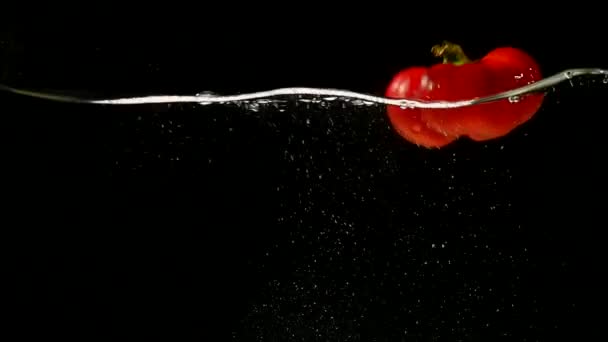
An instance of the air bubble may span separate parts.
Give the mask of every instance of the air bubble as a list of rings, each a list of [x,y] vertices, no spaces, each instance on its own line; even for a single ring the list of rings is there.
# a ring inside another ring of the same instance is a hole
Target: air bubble
[[[238,105],[243,108],[254,112],[258,112],[260,108],[260,104],[257,102],[244,101]]]
[[[202,99],[207,98],[209,98],[217,96],[217,94],[210,91],[206,91],[196,94],[197,97],[201,97]],[[201,105],[208,105],[213,103],[210,101],[202,101],[198,103]]]
[[[253,103],[248,106],[248,109],[254,112],[258,112],[260,108],[258,107],[260,107],[258,103]]]
[[[413,106],[406,101],[402,101],[399,106],[402,110],[403,109],[413,108]]]
[[[218,94],[211,91],[204,91],[197,94],[196,95],[196,96],[203,97],[213,97],[218,95]]]

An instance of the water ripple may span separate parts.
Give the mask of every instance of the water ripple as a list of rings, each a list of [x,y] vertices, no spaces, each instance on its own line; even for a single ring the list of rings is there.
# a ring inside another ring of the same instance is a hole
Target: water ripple
[[[62,95],[15,88],[0,84],[0,90],[22,95],[54,101],[74,103],[83,103],[109,105],[129,105],[175,103],[197,103],[202,104],[225,103],[234,103],[255,100],[262,100],[267,101],[271,98],[289,96],[312,96],[334,100],[340,98],[364,101],[373,103],[411,108],[454,108],[463,107],[506,99],[517,99],[524,95],[537,92],[542,92],[567,80],[571,80],[576,77],[599,75],[605,75],[608,79],[608,70],[596,68],[580,68],[578,69],[569,69],[531,84],[515,89],[484,97],[457,101],[425,101],[405,99],[397,99],[378,96],[345,90],[326,88],[313,88],[299,87],[283,88],[237,95],[217,95],[210,92],[205,92],[194,95],[158,95],[138,97],[114,98],[96,99]]]

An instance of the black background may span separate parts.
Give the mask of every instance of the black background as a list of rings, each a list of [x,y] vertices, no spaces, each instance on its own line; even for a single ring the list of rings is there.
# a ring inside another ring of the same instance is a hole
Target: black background
[[[291,105],[283,112],[270,108],[255,112],[235,106],[157,105],[110,107],[55,103],[2,93],[4,194],[5,260],[10,291],[5,292],[11,325],[23,341],[38,336],[86,341],[159,338],[180,341],[234,340],[239,341],[537,341],[582,340],[601,328],[604,290],[599,281],[604,272],[603,230],[605,129],[602,125],[606,87],[600,80],[561,84],[534,119],[507,137],[484,144],[462,140],[442,150],[423,150],[400,139],[389,127],[382,107]],[[203,91],[231,94],[291,86],[330,87],[381,95],[393,74],[406,66],[435,64],[428,49],[445,38],[462,44],[470,56],[479,56],[500,45],[518,46],[537,58],[545,75],[576,67],[608,67],[597,47],[603,21],[589,16],[576,22],[519,11],[500,20],[487,13],[469,19],[445,9],[443,18],[429,9],[388,7],[378,12],[363,7],[358,13],[311,5],[297,8],[234,12],[218,10],[123,18],[61,20],[2,27],[2,83],[28,88],[87,95],[191,94]]]

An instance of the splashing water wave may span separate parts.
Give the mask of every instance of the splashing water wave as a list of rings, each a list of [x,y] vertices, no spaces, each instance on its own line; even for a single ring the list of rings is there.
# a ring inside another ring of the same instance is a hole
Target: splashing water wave
[[[19,89],[0,84],[0,90],[22,95],[54,101],[74,103],[83,103],[109,105],[126,105],[176,103],[197,103],[202,105],[216,103],[231,103],[272,98],[284,96],[314,96],[323,98],[328,101],[343,98],[355,99],[372,103],[399,106],[405,108],[437,108],[442,109],[464,107],[506,99],[516,102],[521,96],[537,92],[542,92],[563,82],[578,77],[584,76],[605,75],[604,83],[608,83],[608,69],[590,68],[580,68],[578,69],[569,69],[534,83],[515,89],[484,97],[457,101],[426,101],[403,99],[395,99],[354,92],[346,90],[323,88],[312,88],[300,87],[284,88],[237,95],[218,95],[208,92],[201,93],[194,95],[160,95],[107,99],[92,99]]]

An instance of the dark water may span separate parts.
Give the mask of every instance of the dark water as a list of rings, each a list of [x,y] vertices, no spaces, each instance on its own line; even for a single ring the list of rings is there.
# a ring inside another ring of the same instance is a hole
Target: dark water
[[[606,267],[603,234],[605,127],[597,122],[606,113],[605,87],[600,80],[560,85],[549,97],[536,117],[507,137],[482,144],[464,140],[441,150],[424,150],[401,140],[390,128],[382,106],[292,104],[253,111],[235,106],[159,105],[116,107],[56,103],[1,93],[4,137],[5,261],[11,291],[4,294],[12,302],[10,323],[24,340],[37,336],[88,341],[160,338],[181,341],[535,341],[581,340],[601,328],[604,290],[599,284]],[[217,37],[199,46],[186,43],[198,35],[177,29],[143,36],[136,31],[89,33],[87,40],[74,40],[61,31],[4,30],[2,37],[3,84],[117,96],[153,93],[244,92],[289,86],[331,87],[380,94],[393,74],[405,65],[434,63],[426,51],[438,39],[418,37],[405,47],[372,50],[367,58],[353,37],[340,46],[318,39],[315,49],[285,42],[261,46],[257,40],[243,38],[233,45]],[[517,44],[537,56],[547,75],[572,67],[607,67],[605,61],[584,49],[592,40],[578,40],[557,59],[552,52],[556,40],[511,34],[495,42],[469,35],[455,36],[480,55],[497,44]]]

